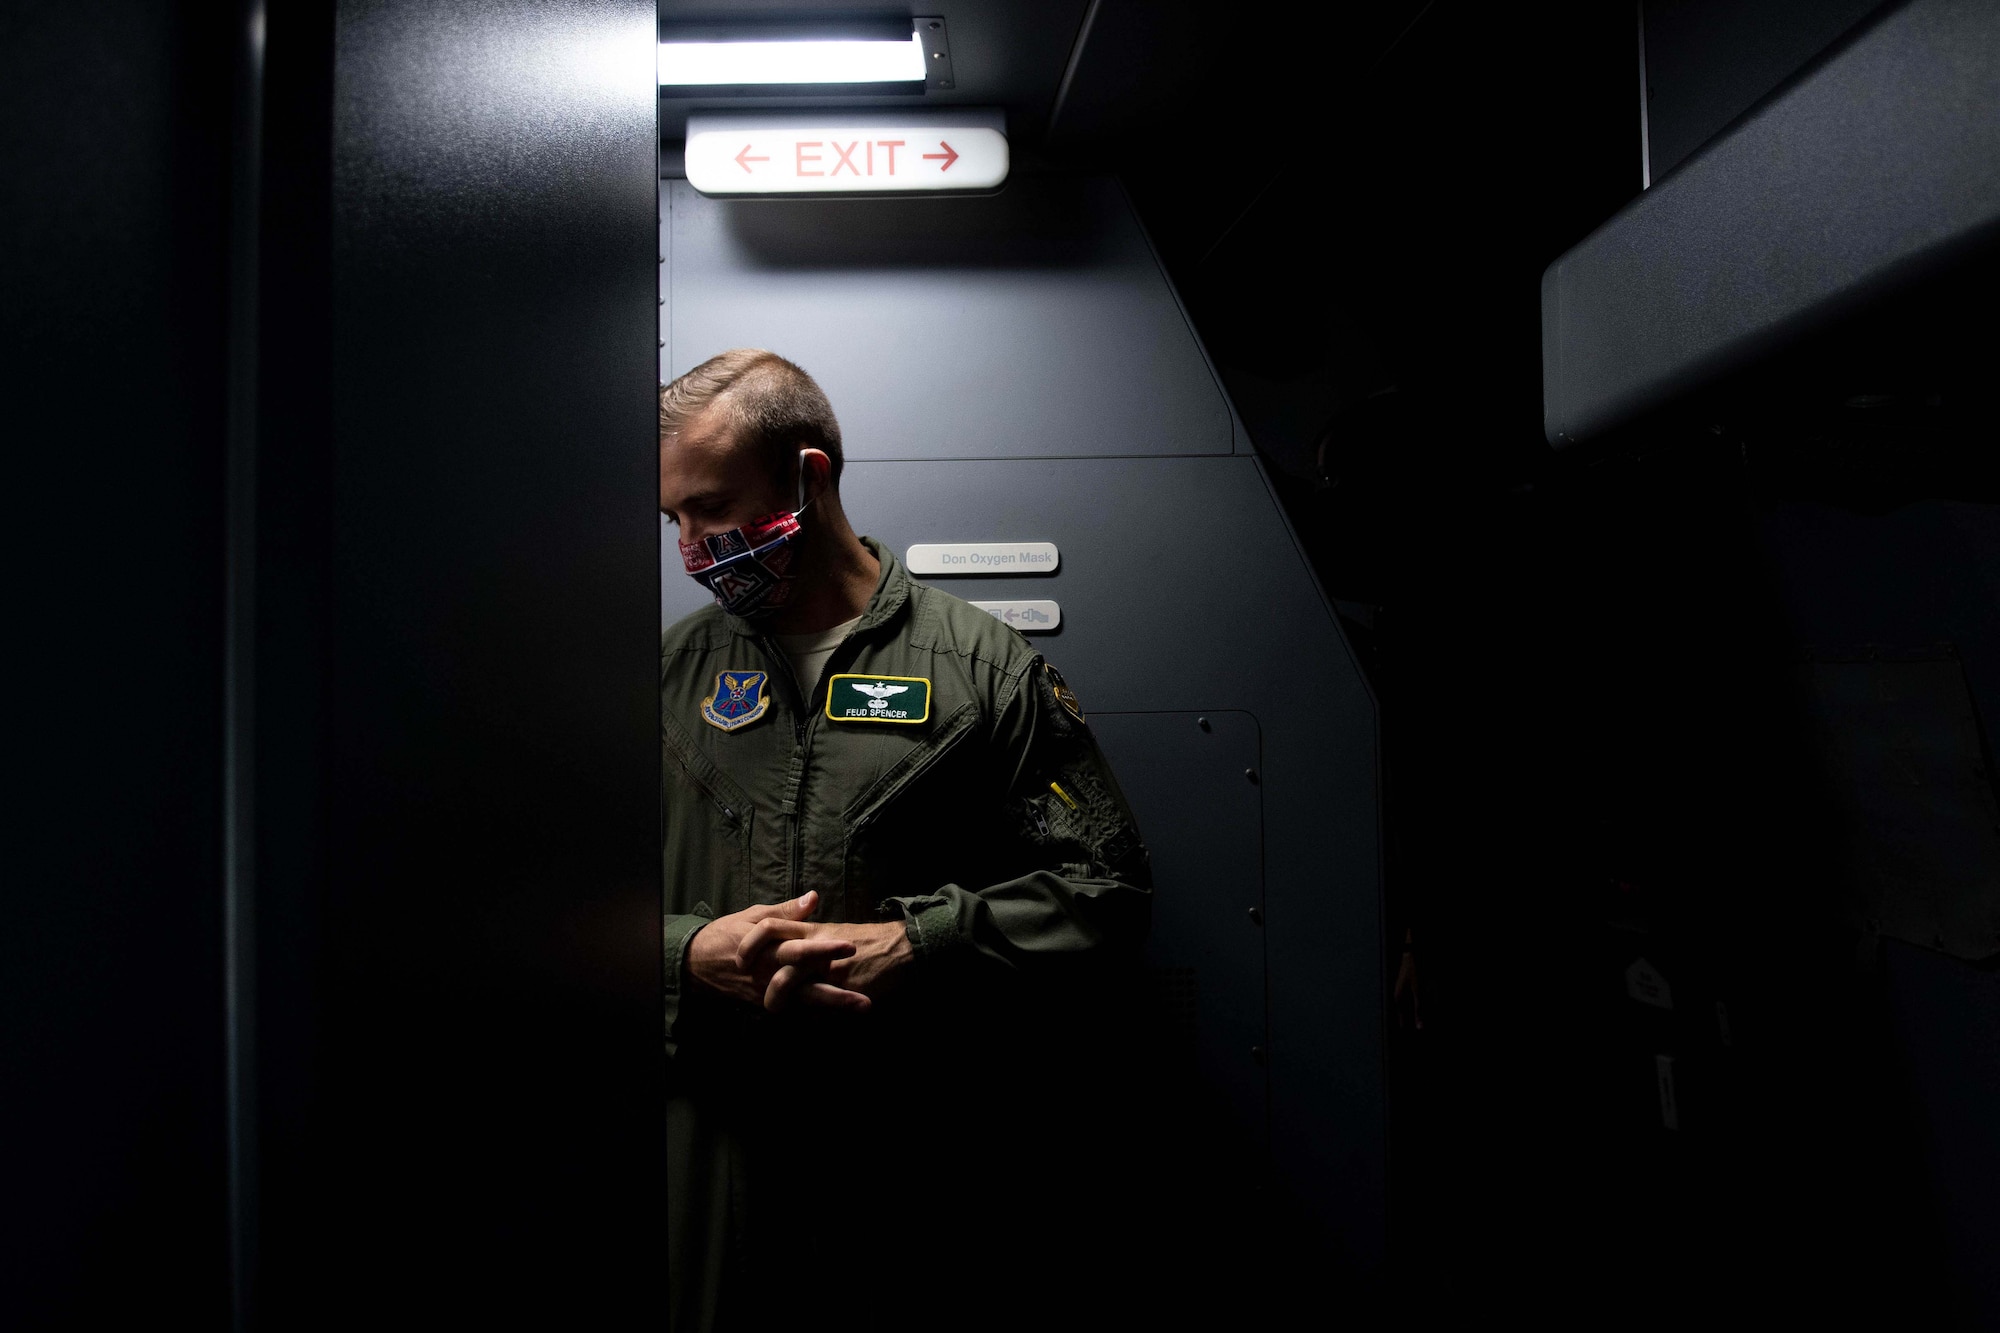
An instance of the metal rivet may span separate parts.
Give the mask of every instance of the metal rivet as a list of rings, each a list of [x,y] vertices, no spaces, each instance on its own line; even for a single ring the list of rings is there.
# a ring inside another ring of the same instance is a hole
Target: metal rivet
[[[1261,925],[1263,920],[1261,909],[1257,907],[1253,906],[1248,909],[1248,914],[1251,921],[1255,924]]]
[[[1210,732],[1212,729],[1209,719],[1205,717],[1198,717],[1197,722],[1198,727],[1204,732]]]
[[[1268,1063],[1268,1054],[1264,1047],[1260,1046],[1253,1046],[1250,1053],[1254,1061],[1260,1065],[1264,1065]]]
[[[1245,775],[1247,780],[1254,785],[1258,784],[1260,780],[1256,769],[1245,769]]]

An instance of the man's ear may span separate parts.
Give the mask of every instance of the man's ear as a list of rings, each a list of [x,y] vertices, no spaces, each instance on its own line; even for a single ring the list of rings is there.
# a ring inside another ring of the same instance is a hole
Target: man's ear
[[[815,448],[806,448],[799,451],[799,508],[824,495],[830,487],[830,459],[823,451]]]

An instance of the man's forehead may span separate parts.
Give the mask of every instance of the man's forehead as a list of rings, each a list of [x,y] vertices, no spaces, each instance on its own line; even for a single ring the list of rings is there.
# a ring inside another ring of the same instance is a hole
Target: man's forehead
[[[675,472],[691,475],[717,475],[731,471],[737,452],[730,438],[726,416],[710,409],[693,417],[662,435],[662,466]]]
[[[718,402],[662,436],[661,475],[663,508],[676,511],[689,506],[704,509],[730,505],[744,498],[760,498],[769,481],[751,450],[739,448],[730,433],[733,424],[727,412],[717,412]]]
[[[668,449],[663,456],[661,469],[662,501],[672,509],[694,502],[709,504],[727,501],[744,487],[734,468],[727,466],[724,457],[705,451],[684,451]]]
[[[694,453],[724,455],[734,453],[733,424],[724,399],[718,399],[686,419],[677,428],[666,433],[664,441],[672,447]]]

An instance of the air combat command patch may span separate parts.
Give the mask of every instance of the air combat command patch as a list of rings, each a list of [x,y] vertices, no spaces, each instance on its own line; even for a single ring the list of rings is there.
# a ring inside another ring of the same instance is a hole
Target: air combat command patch
[[[733,731],[752,723],[766,712],[769,700],[766,690],[768,674],[762,671],[723,671],[718,674],[713,693],[701,701],[702,717],[711,725],[725,731]]]
[[[826,717],[833,722],[878,722],[912,724],[927,721],[929,713],[931,682],[925,678],[841,674],[831,677],[826,702]]]

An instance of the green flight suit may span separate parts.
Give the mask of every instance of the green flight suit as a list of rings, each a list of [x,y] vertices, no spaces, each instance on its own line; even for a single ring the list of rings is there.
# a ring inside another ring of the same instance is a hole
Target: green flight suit
[[[915,583],[890,551],[863,538],[882,566],[877,588],[854,632],[835,651],[811,700],[802,700],[786,658],[754,625],[709,606],[665,633],[661,664],[671,1327],[680,1330],[778,1327],[969,1327],[1048,1310],[1085,1277],[1066,1265],[1023,1265],[1007,1255],[1023,1228],[1082,1226],[1118,1188],[1101,1175],[1103,1093],[1119,1042],[1099,1021],[1137,965],[1151,906],[1148,859],[1127,805],[1062,679],[1022,636],[952,595]],[[778,1016],[689,987],[684,963],[689,938],[713,917],[802,895],[819,891],[818,921],[903,921],[916,955],[905,982],[864,1016],[807,1011]],[[858,706],[887,680],[904,682],[890,709]],[[875,1305],[825,1305],[833,1291],[867,1291]],[[976,1291],[977,1302],[945,1318],[935,1303]]]

